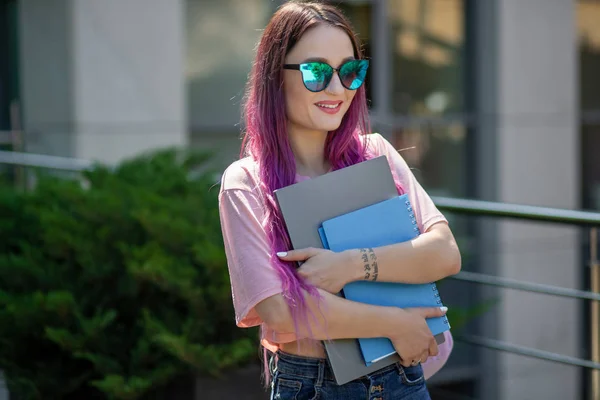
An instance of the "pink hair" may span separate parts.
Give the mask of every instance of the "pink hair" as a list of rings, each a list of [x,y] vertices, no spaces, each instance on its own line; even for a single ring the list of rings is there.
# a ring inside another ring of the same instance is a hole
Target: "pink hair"
[[[316,2],[288,2],[277,10],[266,27],[256,50],[256,55],[249,78],[243,106],[243,114],[246,128],[240,156],[252,156],[259,166],[260,189],[263,195],[265,217],[263,222],[271,248],[271,262],[281,280],[284,296],[290,308],[295,327],[300,323],[308,323],[308,312],[303,292],[319,298],[318,291],[298,276],[294,264],[282,262],[277,256],[277,252],[286,251],[292,248],[285,226],[275,201],[273,191],[295,183],[296,170],[295,159],[288,138],[282,71],[285,57],[306,31],[317,24],[327,24],[344,30],[351,39],[356,58],[362,58],[361,48],[348,20],[336,7]],[[370,128],[365,88],[363,84],[356,92],[355,96],[339,127],[328,133],[325,146],[325,154],[334,171],[368,159],[366,136]],[[269,375],[265,373],[267,384]],[[400,194],[402,189],[397,185]]]

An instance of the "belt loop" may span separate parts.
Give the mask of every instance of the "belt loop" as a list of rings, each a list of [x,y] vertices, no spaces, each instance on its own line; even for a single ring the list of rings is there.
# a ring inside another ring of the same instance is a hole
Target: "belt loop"
[[[396,362],[395,364],[398,374],[401,375],[405,372],[404,371],[403,367],[400,362]]]
[[[270,358],[268,368],[269,366],[269,372],[270,372],[272,377],[273,377],[277,369],[277,364],[275,359],[276,357],[276,352],[272,353]]]
[[[318,373],[317,380],[315,384],[316,387],[321,387],[323,383],[326,365],[325,367],[325,361],[323,360],[319,360],[318,369]]]

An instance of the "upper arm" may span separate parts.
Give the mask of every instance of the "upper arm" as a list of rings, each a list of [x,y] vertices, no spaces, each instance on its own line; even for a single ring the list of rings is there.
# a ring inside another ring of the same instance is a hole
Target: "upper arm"
[[[287,332],[291,331],[291,327],[289,325],[289,321],[291,321],[291,315],[287,303],[281,293],[279,293],[262,300],[256,304],[255,308],[256,312],[264,323],[276,332]]]
[[[460,251],[450,228],[446,222],[440,221],[430,226],[426,232],[429,235],[435,235],[436,239],[442,246],[441,248],[444,249],[444,259],[450,268],[450,273],[454,275],[460,271],[462,262]]]
[[[438,221],[429,227],[424,233],[435,235],[438,239],[447,243],[451,246],[456,248],[458,250],[454,236],[449,226],[446,222],[442,221]]]

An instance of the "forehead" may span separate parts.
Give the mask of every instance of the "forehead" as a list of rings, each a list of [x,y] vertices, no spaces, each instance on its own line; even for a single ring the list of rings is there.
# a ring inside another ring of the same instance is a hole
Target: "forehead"
[[[300,63],[308,59],[318,58],[323,59],[333,66],[337,66],[342,63],[345,59],[354,57],[354,50],[350,38],[346,32],[340,28],[324,24],[320,24],[308,29],[288,54],[285,63]]]

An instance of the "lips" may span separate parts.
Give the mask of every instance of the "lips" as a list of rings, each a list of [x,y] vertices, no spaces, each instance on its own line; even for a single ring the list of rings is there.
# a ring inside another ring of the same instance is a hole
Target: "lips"
[[[334,114],[338,112],[341,108],[342,101],[321,101],[315,104],[320,110],[329,114]]]

